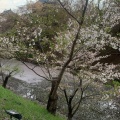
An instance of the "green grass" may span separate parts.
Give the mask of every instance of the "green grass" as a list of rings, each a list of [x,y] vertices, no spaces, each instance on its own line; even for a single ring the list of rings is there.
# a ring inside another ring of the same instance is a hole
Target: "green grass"
[[[10,120],[8,119],[9,117],[10,116],[5,113],[5,110],[14,110],[22,114],[23,118],[22,120],[65,120],[65,119],[59,116],[54,116],[48,113],[46,109],[38,104],[39,103],[35,102],[22,98],[22,97],[15,94],[9,90],[5,89],[0,86],[0,120]]]

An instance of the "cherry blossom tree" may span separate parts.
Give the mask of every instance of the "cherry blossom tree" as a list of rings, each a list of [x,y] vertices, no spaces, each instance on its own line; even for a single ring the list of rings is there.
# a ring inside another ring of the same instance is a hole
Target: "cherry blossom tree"
[[[27,60],[31,61],[35,61],[39,66],[44,66],[45,69],[42,69],[46,76],[41,75],[35,71],[36,65],[32,68],[28,67],[34,72],[41,77],[51,82],[52,85],[47,105],[47,109],[50,113],[55,114],[56,112],[58,96],[58,89],[59,87],[63,90],[66,100],[68,107],[68,119],[71,119],[78,109],[80,105],[82,100],[86,97],[83,94],[86,87],[85,83],[90,83],[95,80],[100,81],[103,83],[120,78],[119,64],[116,65],[112,64],[102,63],[101,60],[104,59],[108,59],[111,54],[107,54],[101,55],[109,46],[113,49],[118,50],[118,54],[120,51],[120,38],[112,35],[111,32],[115,25],[119,24],[119,9],[120,11],[119,5],[119,1],[112,1],[107,0],[103,2],[101,8],[100,5],[96,6],[93,2],[87,0],[83,2],[80,7],[82,9],[75,8],[71,10],[69,5],[65,2],[58,0],[58,1],[67,14],[70,16],[67,25],[67,29],[64,31],[58,31],[55,36],[50,39],[46,36],[42,36],[43,33],[42,24],[35,24],[40,21],[39,17],[35,17],[35,19],[30,19],[33,17],[23,17],[26,19],[16,24],[16,30],[13,35],[11,35],[8,37],[0,37],[1,46],[2,50],[6,50],[10,55],[15,57],[23,62],[27,66],[25,62]],[[68,83],[60,84],[65,80],[64,76],[68,73],[73,75],[72,81],[73,81],[71,85],[67,86]],[[52,69],[59,70],[56,76],[53,75]],[[42,48],[47,47],[46,44],[47,43],[49,44],[49,48],[47,51]],[[81,93],[77,100],[76,99],[74,103],[74,98],[79,94],[78,91]],[[81,11],[78,17],[79,10]],[[75,86],[73,89],[72,85],[74,85]],[[72,91],[70,95],[71,89]]]
[[[10,78],[16,74],[18,74],[20,71],[17,65],[11,66],[10,61],[11,63],[12,59],[6,60],[8,59],[4,60],[6,59],[0,59],[0,70],[2,81],[2,85],[5,89]]]

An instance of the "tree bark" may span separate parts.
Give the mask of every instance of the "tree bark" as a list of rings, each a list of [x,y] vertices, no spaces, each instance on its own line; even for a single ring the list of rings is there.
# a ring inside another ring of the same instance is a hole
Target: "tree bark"
[[[74,117],[70,114],[68,114],[68,119],[66,120],[72,120],[72,117]]]
[[[5,89],[6,87],[6,86],[10,77],[11,77],[11,75],[7,75],[5,78],[5,80],[4,80],[2,85]]]
[[[54,115],[56,114],[57,104],[58,97],[57,90],[53,95],[54,89],[55,91],[55,86],[58,84],[57,81],[52,81],[52,86],[49,96],[48,103],[47,104],[47,108],[48,112],[49,112]]]
[[[72,113],[72,109],[70,104],[68,107],[68,120],[72,120],[73,116]]]

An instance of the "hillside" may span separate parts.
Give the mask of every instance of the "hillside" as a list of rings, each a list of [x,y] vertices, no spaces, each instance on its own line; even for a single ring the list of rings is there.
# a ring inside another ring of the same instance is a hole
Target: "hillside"
[[[46,111],[44,107],[40,106],[37,102],[33,102],[29,100],[24,99],[21,97],[15,94],[10,91],[5,89],[0,86],[0,120],[10,120],[9,117],[10,116],[5,113],[5,110],[14,110],[20,113],[21,113],[22,117],[23,116],[22,120],[64,120],[64,119],[57,116],[53,116]]]

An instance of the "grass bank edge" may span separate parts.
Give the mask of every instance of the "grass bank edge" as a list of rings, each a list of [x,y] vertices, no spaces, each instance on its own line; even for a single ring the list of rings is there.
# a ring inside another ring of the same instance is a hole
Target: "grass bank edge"
[[[9,117],[5,112],[5,110],[14,110],[20,113],[23,117],[23,119],[21,120],[65,120],[65,117],[59,115],[55,116],[54,116],[47,112],[47,110],[42,106],[35,101],[33,101],[23,98],[22,97],[17,95],[11,91],[7,89],[4,89],[1,85],[0,88],[0,119],[2,119],[9,118]]]

